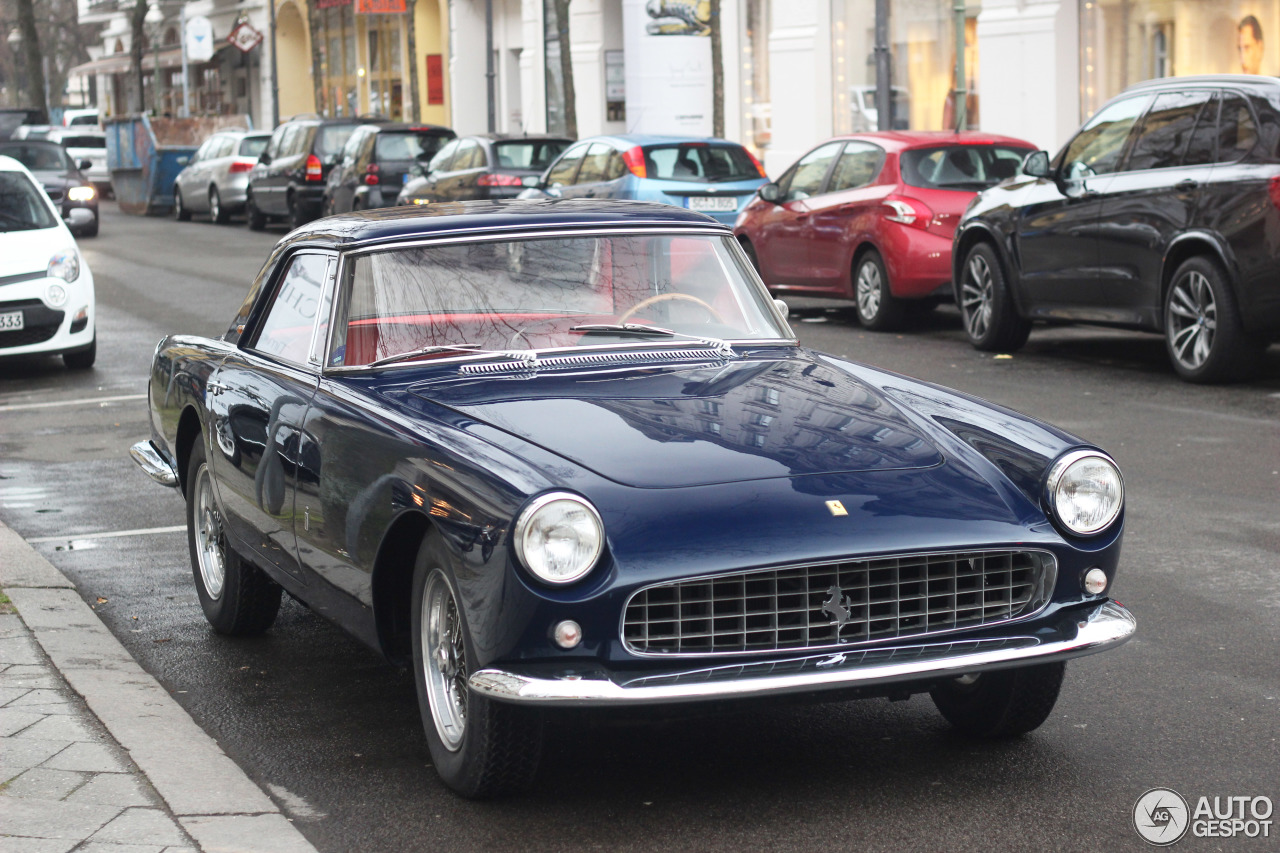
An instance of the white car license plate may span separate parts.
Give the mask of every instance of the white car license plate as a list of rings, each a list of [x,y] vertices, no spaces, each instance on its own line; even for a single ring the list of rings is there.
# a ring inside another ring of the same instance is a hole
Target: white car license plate
[[[698,211],[731,212],[737,209],[738,198],[733,197],[688,196],[689,209]]]
[[[25,326],[23,312],[19,311],[18,312],[6,313],[0,314],[0,331],[16,331],[23,330]]]

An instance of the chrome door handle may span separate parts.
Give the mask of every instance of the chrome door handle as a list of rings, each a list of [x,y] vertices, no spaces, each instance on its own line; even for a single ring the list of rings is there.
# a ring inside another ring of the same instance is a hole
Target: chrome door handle
[[[208,382],[206,386],[207,390],[215,396],[219,395],[224,391],[229,390],[229,386],[216,382]]]

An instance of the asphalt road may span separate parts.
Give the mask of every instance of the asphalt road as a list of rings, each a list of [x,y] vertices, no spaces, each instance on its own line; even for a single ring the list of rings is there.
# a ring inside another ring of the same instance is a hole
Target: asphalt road
[[[1116,594],[1139,618],[1139,636],[1119,650],[1072,663],[1055,713],[1038,732],[1013,743],[976,744],[951,735],[926,698],[742,709],[682,717],[573,714],[556,721],[538,786],[527,796],[486,804],[462,801],[435,778],[416,712],[412,679],[292,600],[266,638],[238,642],[214,636],[201,616],[188,565],[181,496],[152,484],[128,459],[127,446],[148,434],[144,379],[155,342],[169,330],[215,335],[224,330],[280,230],[256,235],[242,227],[125,217],[105,204],[101,237],[81,242],[98,289],[99,366],[90,373],[68,373],[56,359],[0,364],[0,518],[34,544],[71,579],[127,648],[278,803],[321,851],[498,850],[1120,850],[1145,848],[1131,824],[1134,801],[1151,787],[1171,787],[1187,798],[1280,795],[1280,347],[1272,347],[1261,379],[1237,386],[1201,388],[1177,381],[1157,337],[1092,329],[1039,330],[1012,359],[976,353],[965,342],[954,310],[935,311],[913,334],[867,334],[842,305],[797,301],[792,320],[804,344],[956,387],[1054,422],[1110,449],[1127,476],[1128,526]],[[1276,850],[1280,815],[1269,839],[1183,839],[1176,849]],[[99,534],[160,529],[114,538]]]

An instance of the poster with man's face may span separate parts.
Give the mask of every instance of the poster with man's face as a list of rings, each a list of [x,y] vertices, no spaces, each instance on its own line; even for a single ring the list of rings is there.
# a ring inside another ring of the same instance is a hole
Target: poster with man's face
[[[1254,15],[1248,15],[1241,19],[1237,29],[1237,46],[1240,63],[1240,73],[1249,74],[1263,74],[1262,70],[1264,51],[1264,42],[1261,24]]]

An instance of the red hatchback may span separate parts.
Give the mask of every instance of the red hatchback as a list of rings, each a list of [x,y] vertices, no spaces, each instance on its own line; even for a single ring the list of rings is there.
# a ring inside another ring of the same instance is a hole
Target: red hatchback
[[[1023,157],[1037,149],[1031,143],[1014,138],[971,132],[879,132],[840,137],[821,144],[792,165],[778,181],[763,186],[737,219],[735,233],[772,292],[855,299],[860,322],[869,329],[881,330],[899,327],[912,300],[927,303],[950,295],[952,236],[961,215],[978,192],[1016,174]]]

